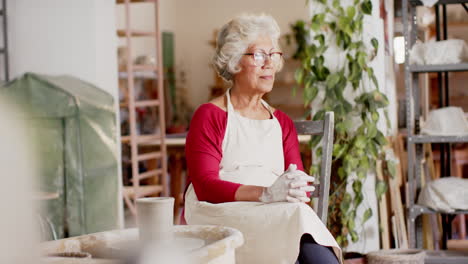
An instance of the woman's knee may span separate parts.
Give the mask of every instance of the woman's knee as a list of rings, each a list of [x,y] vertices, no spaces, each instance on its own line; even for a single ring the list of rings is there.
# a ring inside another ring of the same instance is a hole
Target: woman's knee
[[[315,241],[310,235],[304,235],[301,239],[300,252],[298,260],[300,264],[316,264],[314,263],[321,264],[339,264],[338,260],[332,249],[318,244]]]

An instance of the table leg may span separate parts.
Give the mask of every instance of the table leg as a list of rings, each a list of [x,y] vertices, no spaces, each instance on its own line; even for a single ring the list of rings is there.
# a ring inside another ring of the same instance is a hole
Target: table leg
[[[171,196],[175,197],[174,208],[174,223],[179,224],[180,215],[179,214],[181,203],[182,181],[183,159],[183,154],[179,152],[171,153],[169,160],[169,167],[168,169],[171,176]]]

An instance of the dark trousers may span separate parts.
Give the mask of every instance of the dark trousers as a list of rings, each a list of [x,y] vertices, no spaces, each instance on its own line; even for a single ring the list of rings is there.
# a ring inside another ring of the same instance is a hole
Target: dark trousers
[[[331,248],[327,247],[317,244],[311,235],[306,234],[301,237],[300,246],[300,250],[298,258],[295,264],[338,264],[339,262],[335,254]]]

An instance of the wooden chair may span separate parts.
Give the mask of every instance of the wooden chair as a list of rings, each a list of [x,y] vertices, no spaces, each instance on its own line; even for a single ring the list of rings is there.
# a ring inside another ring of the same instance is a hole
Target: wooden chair
[[[321,169],[320,173],[319,182],[314,184],[316,188],[312,195],[312,197],[318,198],[317,210],[317,214],[326,226],[327,220],[329,198],[330,180],[333,146],[334,130],[334,112],[326,112],[324,120],[316,121],[296,121],[294,122],[298,135],[322,135],[321,145],[322,145]]]

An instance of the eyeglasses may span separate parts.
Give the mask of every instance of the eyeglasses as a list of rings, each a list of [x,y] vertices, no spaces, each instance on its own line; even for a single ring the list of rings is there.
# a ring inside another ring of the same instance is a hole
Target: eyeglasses
[[[273,64],[277,64],[276,65],[280,63],[282,56],[282,52],[272,52],[268,54],[264,52],[255,52],[253,53],[245,53],[242,55],[250,55],[253,57],[255,66],[261,67],[265,65],[267,58],[269,58]]]

